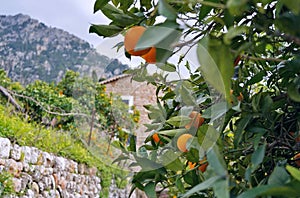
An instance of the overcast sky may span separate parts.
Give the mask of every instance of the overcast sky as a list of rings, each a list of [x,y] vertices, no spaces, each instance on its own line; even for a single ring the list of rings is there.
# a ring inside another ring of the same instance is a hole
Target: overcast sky
[[[100,12],[93,15],[93,7],[95,0],[2,0],[0,8],[0,15],[14,15],[20,13],[29,15],[29,16],[42,22],[49,26],[60,28],[65,30],[87,41],[91,44],[96,47],[103,40],[95,34],[89,34],[88,30],[91,23],[98,24],[108,24],[109,22]]]

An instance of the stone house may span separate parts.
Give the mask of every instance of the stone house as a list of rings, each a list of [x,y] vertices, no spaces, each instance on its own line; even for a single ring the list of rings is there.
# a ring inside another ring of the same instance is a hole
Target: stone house
[[[140,112],[140,119],[138,125],[138,129],[136,130],[137,140],[137,145],[140,146],[148,135],[149,134],[145,133],[146,127],[143,125],[150,122],[148,118],[147,111],[143,105],[152,104],[156,103],[156,95],[155,97],[156,88],[152,85],[145,82],[141,82],[133,81],[131,75],[127,74],[122,74],[105,80],[100,82],[101,84],[106,86],[106,93],[112,93],[120,95],[123,101],[129,105],[129,107],[134,105],[136,109]]]

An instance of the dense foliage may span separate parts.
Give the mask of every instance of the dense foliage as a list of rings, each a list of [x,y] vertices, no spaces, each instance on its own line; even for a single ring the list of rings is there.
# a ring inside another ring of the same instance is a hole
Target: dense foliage
[[[43,150],[49,152],[72,159],[78,162],[97,167],[102,181],[103,192],[101,196],[107,196],[112,176],[114,175],[118,185],[124,187],[124,172],[119,170],[116,166],[109,166],[114,159],[116,154],[114,150],[110,148],[115,136],[125,144],[129,138],[134,139],[134,133],[139,117],[139,112],[134,110],[132,114],[128,114],[128,106],[122,102],[119,96],[111,94],[106,94],[104,86],[88,77],[79,77],[79,74],[72,71],[68,71],[62,81],[57,84],[38,81],[28,85],[24,88],[18,82],[13,82],[8,78],[3,70],[0,70],[0,85],[1,89],[0,102],[0,136],[8,138],[22,146],[33,146]]]
[[[108,25],[91,25],[90,32],[106,37],[110,37],[123,33],[133,26],[141,25],[147,28],[135,49],[144,49],[156,46],[156,67],[168,73],[156,73],[152,75],[147,73],[148,64],[142,64],[131,72],[138,81],[147,81],[157,87],[157,104],[147,106],[152,124],[147,125],[149,134],[144,144],[137,151],[124,149],[120,159],[133,158],[141,170],[134,175],[132,182],[134,188],[142,189],[150,197],[156,197],[155,191],[167,189],[170,195],[181,197],[244,197],[271,196],[288,197],[299,196],[300,175],[298,157],[293,157],[300,152],[299,142],[300,128],[300,58],[299,54],[300,38],[300,1],[286,0],[188,0],[184,1],[170,0],[142,0],[138,1],[116,0],[96,0],[94,11],[101,11],[112,22]],[[193,138],[187,152],[180,152],[176,145],[179,136],[184,133],[192,134]],[[192,111],[199,111],[206,122],[200,127],[185,127],[190,120],[189,116]],[[199,161],[207,158],[209,164],[206,171],[198,171]],[[176,73],[180,78],[169,80],[167,76]],[[153,140],[153,134],[157,134],[162,141]],[[196,53],[190,58],[189,54],[196,49]],[[188,72],[188,78],[180,72]],[[193,168],[188,163],[197,163]],[[198,60],[195,66],[195,54]]]

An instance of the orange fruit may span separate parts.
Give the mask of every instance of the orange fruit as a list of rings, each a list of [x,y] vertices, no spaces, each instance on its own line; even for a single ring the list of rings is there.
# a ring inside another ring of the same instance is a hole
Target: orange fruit
[[[185,126],[186,129],[190,129],[192,126],[196,128],[198,128],[203,124],[204,120],[204,119],[199,112],[195,111],[192,111],[190,115],[189,116],[192,120],[186,125]]]
[[[183,134],[180,136],[179,137],[177,141],[177,146],[179,150],[183,152],[187,152],[188,151],[187,148],[187,143],[189,139],[193,137],[191,134]]]
[[[149,52],[141,56],[146,62],[152,64],[156,63],[156,48],[154,47],[152,47]]]
[[[126,51],[130,54],[134,56],[140,56],[145,54],[150,51],[151,48],[150,47],[145,49],[139,50],[134,50],[139,40],[143,34],[145,32],[146,28],[142,26],[135,26],[131,28],[126,32],[124,39],[124,46]]]
[[[295,162],[298,167],[300,167],[300,153],[299,153],[295,155],[294,158]]]
[[[157,133],[156,133],[152,135],[152,138],[155,143],[161,142],[160,141],[160,139]]]
[[[188,161],[188,165],[190,169],[193,169],[196,165],[198,163],[195,163]]]
[[[199,161],[200,165],[198,168],[198,171],[199,169],[202,173],[205,172],[208,165],[208,163],[206,159],[206,156],[204,159]]]

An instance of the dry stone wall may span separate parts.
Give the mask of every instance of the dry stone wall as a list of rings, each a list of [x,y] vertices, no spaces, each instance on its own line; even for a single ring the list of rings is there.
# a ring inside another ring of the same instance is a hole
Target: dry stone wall
[[[13,176],[13,180],[14,188],[18,195],[8,196],[9,197],[34,198],[52,198],[56,197],[85,198],[91,198],[98,197],[101,190],[101,179],[96,176],[97,168],[89,168],[82,164],[78,164],[77,162],[45,152],[33,147],[24,146],[20,146],[16,144],[12,144],[8,138],[0,138],[0,173],[3,171],[9,171]]]

